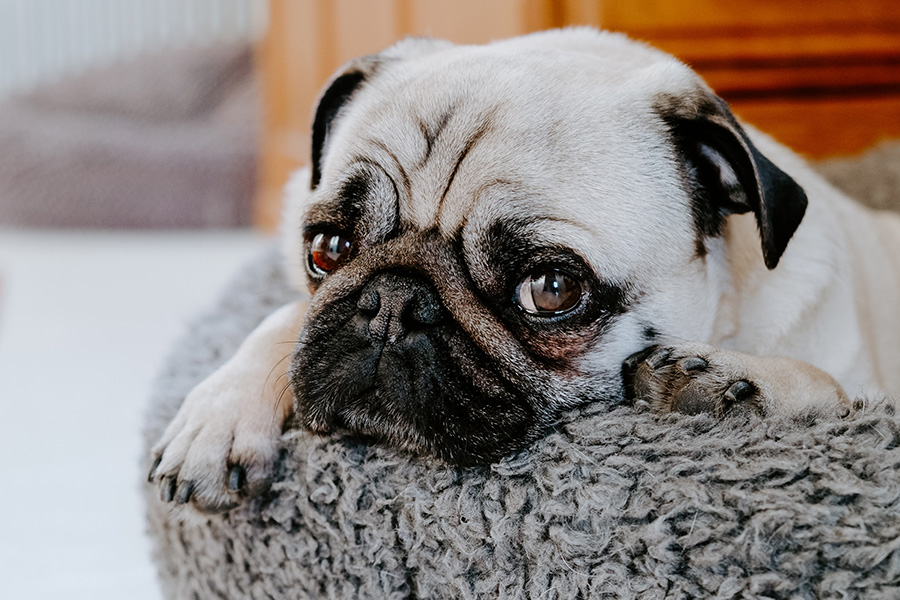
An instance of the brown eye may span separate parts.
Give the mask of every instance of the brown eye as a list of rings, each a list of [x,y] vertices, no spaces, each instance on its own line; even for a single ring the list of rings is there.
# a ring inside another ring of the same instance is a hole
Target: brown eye
[[[334,271],[345,261],[349,254],[351,247],[351,243],[349,239],[338,234],[317,233],[311,242],[309,252],[310,266],[314,272],[321,275]]]
[[[573,308],[579,301],[582,291],[579,282],[564,272],[554,269],[539,273],[535,273],[526,277],[518,287],[517,294],[517,300],[520,306],[528,313],[540,316],[549,316],[565,312]]]

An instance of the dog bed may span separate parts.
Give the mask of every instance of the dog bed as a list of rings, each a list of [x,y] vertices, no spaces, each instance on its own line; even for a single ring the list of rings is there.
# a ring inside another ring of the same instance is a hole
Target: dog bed
[[[293,430],[285,434],[277,480],[268,494],[220,516],[200,516],[186,509],[173,510],[158,500],[156,487],[144,484],[148,521],[162,588],[167,598],[331,598],[354,599],[461,598],[900,598],[900,420],[886,404],[859,401],[848,419],[818,417],[718,422],[709,416],[653,415],[643,406],[593,404],[565,415],[556,429],[529,448],[490,467],[455,469],[435,460]],[[157,439],[190,388],[231,355],[241,341],[268,312],[291,299],[274,250],[242,271],[208,314],[196,321],[174,350],[156,385],[145,427],[147,446]],[[844,160],[830,167],[841,178],[849,172]],[[885,146],[880,155],[896,161],[897,148]]]

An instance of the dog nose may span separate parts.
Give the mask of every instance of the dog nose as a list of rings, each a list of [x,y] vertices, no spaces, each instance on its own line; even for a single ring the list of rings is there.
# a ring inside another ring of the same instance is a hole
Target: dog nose
[[[391,273],[384,273],[375,277],[365,286],[357,303],[358,314],[361,319],[368,337],[372,342],[383,342],[390,345],[404,339],[410,333],[437,325],[443,320],[444,310],[436,291],[431,284],[415,276]]]

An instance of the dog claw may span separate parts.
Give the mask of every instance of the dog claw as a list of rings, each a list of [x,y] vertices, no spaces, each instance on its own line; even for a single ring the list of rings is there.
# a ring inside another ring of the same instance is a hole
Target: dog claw
[[[189,481],[183,482],[178,486],[177,492],[175,496],[175,502],[178,504],[186,504],[190,499],[193,492],[193,483]]]
[[[246,471],[241,465],[236,465],[231,467],[229,472],[228,483],[229,490],[234,491],[238,491],[243,487],[246,480]]]
[[[672,349],[669,347],[662,347],[664,348],[659,348],[650,354],[646,359],[646,364],[652,369],[656,370],[668,361],[672,353]]]
[[[731,384],[731,385],[725,393],[724,396],[727,402],[732,405],[743,402],[752,396],[755,391],[755,387],[750,383],[744,380],[740,380]]]
[[[170,503],[174,498],[176,490],[176,481],[174,477],[170,476],[163,477],[160,487],[160,498],[163,502]]]
[[[638,365],[642,362],[659,347],[654,345],[637,352],[627,357],[623,363],[622,367],[624,373],[631,374],[637,369]]]
[[[705,371],[708,367],[708,362],[702,358],[695,356],[681,358],[677,363],[677,367],[684,375],[689,376]]]
[[[148,473],[147,481],[151,483],[155,480],[156,471],[162,460],[162,455],[158,455],[154,460],[150,469]]]

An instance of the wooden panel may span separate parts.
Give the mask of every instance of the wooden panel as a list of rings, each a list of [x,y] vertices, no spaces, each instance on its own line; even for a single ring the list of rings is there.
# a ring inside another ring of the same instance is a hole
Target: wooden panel
[[[530,17],[528,9],[525,4],[519,0],[421,0],[409,3],[411,14],[411,34],[450,39],[458,43],[469,44],[485,43],[493,40],[517,35],[528,30]]]
[[[832,60],[836,57],[876,58],[889,56],[896,57],[900,51],[900,23],[892,29],[861,28],[857,30],[847,27],[837,31],[778,30],[770,31],[758,30],[750,32],[730,31],[707,31],[693,30],[677,35],[673,32],[665,33],[647,34],[655,44],[677,55],[703,61],[818,60]],[[639,32],[631,32],[635,37],[641,37]]]
[[[784,100],[764,99],[732,102],[733,109],[745,121],[754,124],[783,143],[811,158],[821,158],[858,153],[882,141],[889,139],[900,139],[900,94],[895,95],[829,98],[799,98]]]
[[[816,28],[843,29],[858,24],[881,27],[885,30],[895,29],[900,17],[894,0],[758,0],[736,1],[710,0],[607,0],[602,2],[604,26],[640,34],[644,32],[657,32],[653,37],[668,32],[683,36],[688,32],[713,29],[726,30],[732,33],[739,31],[768,30],[809,31]]]
[[[721,96],[733,101],[744,98],[775,97],[801,97],[839,95],[868,95],[900,91],[900,63],[895,65],[883,64],[845,65],[830,66],[822,65],[772,67],[762,66],[723,68],[712,68],[702,65],[694,67]]]
[[[588,25],[601,26],[606,20],[604,16],[604,9],[606,3],[601,0],[596,1],[574,0],[561,0],[552,4],[556,9],[552,15],[552,23],[547,25],[551,27],[563,27],[569,25]]]
[[[801,33],[762,33],[751,36],[700,36],[692,38],[667,37],[651,40],[655,45],[677,56],[692,66],[722,95],[731,98],[773,95],[826,95],[830,93],[883,93],[900,88],[900,28],[895,32]]]
[[[321,31],[334,45],[335,60],[324,66],[327,78],[338,66],[355,57],[376,52],[393,43],[407,32],[399,30],[400,17],[398,13],[398,3],[393,0],[366,0],[362,3],[358,0],[332,0],[333,21],[322,25]],[[325,82],[323,78],[319,85]]]

